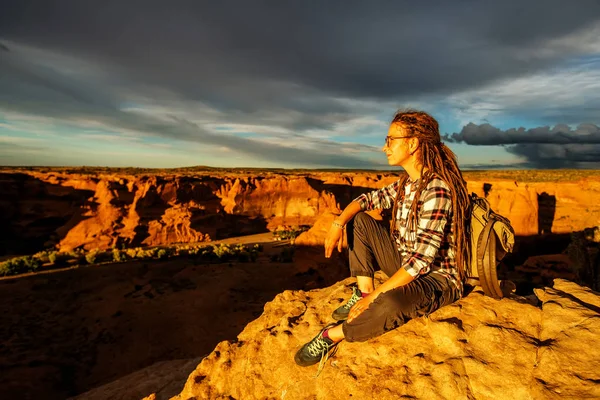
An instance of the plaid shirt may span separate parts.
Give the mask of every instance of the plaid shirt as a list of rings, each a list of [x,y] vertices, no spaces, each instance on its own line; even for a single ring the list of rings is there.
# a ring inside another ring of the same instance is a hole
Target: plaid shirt
[[[462,287],[456,267],[455,257],[454,228],[450,187],[438,177],[434,177],[422,192],[419,201],[417,210],[419,214],[416,228],[409,231],[408,227],[410,212],[415,196],[419,181],[413,182],[409,179],[404,188],[400,188],[401,180],[396,181],[390,185],[360,196],[353,200],[360,204],[362,210],[383,209],[392,209],[399,190],[404,190],[404,199],[398,205],[395,221],[394,239],[402,256],[403,267],[413,278],[430,273],[438,273],[447,277],[462,294]]]

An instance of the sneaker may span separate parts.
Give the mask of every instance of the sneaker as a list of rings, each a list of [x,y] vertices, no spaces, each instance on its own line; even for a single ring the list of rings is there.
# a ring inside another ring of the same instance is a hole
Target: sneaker
[[[330,339],[322,336],[324,331],[337,325],[338,324],[329,324],[320,331],[314,338],[299,349],[295,355],[295,361],[298,366],[308,366],[313,365],[322,361],[324,357],[328,357],[329,351],[336,346],[337,343]]]
[[[337,321],[343,321],[348,318],[349,312],[353,305],[357,302],[362,299],[362,292],[355,286],[353,286],[353,293],[347,303],[341,306],[335,310],[332,314],[332,318]]]

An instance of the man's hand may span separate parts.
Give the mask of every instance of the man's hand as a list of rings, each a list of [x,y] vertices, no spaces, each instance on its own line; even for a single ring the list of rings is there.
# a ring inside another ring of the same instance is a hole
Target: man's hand
[[[351,322],[366,310],[375,299],[377,297],[372,295],[374,294],[370,294],[357,302],[353,305],[349,312],[347,322]]]
[[[329,258],[336,246],[340,253],[343,247],[344,233],[346,224],[359,212],[361,211],[361,205],[357,202],[353,200],[342,212],[340,215],[335,218],[325,240],[325,257]]]
[[[328,258],[332,255],[333,249],[337,246],[338,251],[341,252],[342,250],[344,231],[342,228],[336,226],[332,226],[329,231],[325,240],[325,257]]]

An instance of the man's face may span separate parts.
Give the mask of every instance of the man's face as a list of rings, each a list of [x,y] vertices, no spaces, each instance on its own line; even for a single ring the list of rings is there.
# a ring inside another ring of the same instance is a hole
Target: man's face
[[[386,154],[388,160],[388,164],[394,166],[401,166],[407,162],[411,157],[409,149],[409,136],[404,128],[400,124],[392,123],[389,128],[382,151]]]

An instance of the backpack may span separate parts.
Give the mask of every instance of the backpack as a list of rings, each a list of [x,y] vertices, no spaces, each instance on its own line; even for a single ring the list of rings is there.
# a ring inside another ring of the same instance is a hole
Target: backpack
[[[472,286],[481,286],[486,295],[498,299],[503,298],[503,292],[497,276],[497,266],[506,254],[512,252],[515,240],[515,233],[508,219],[494,212],[491,208],[488,200],[472,193],[470,197],[471,208],[470,213],[470,227],[469,232],[471,244],[466,283]]]
[[[497,275],[497,266],[507,253],[512,252],[515,240],[515,233],[508,219],[496,213],[492,210],[488,200],[472,193],[469,200],[470,208],[468,214],[470,218],[467,231],[470,238],[469,259],[467,263],[466,284],[472,286],[481,286],[485,294],[496,299],[504,297],[502,287]],[[404,201],[404,191],[395,199],[390,220],[390,233],[394,238],[395,220],[398,204]],[[399,187],[403,188],[409,176],[405,176],[400,181]]]

